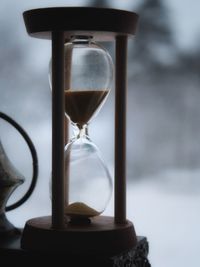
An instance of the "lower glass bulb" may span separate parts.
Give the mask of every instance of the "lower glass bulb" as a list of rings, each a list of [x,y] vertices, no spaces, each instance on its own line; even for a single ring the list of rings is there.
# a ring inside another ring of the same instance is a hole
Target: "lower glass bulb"
[[[66,202],[65,210],[65,214],[72,218],[90,218],[101,214],[105,209],[111,197],[112,191],[112,179],[110,174],[105,164],[100,155],[98,148],[92,143],[90,139],[85,136],[73,140],[66,146],[65,153],[65,163],[66,169],[65,174],[66,190],[70,190],[66,194],[67,197]]]

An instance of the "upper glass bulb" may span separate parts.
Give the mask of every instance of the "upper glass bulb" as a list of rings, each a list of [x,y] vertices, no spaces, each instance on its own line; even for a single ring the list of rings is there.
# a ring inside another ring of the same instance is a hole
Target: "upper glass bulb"
[[[113,76],[113,64],[112,59],[108,52],[101,46],[93,41],[93,38],[89,36],[72,36],[70,41],[64,44],[64,79],[65,101],[65,111],[71,122],[81,128],[82,128],[84,124],[88,124],[93,116],[96,115],[107,97],[112,86]],[[50,86],[52,89],[52,62],[50,59],[49,70],[49,80]]]
[[[70,41],[65,44],[65,67],[64,65],[65,73],[65,90],[110,90],[113,77],[113,65],[112,60],[108,52],[102,47],[98,44],[93,41],[92,37],[84,36],[73,36]]]
[[[91,37],[81,36],[72,37],[71,41],[65,44],[65,59],[64,63],[65,75],[65,110],[67,115],[73,124],[76,124],[80,128],[89,123],[91,119],[98,111],[104,102],[111,88],[113,75],[113,65],[111,57],[106,50],[94,42],[93,42]]]

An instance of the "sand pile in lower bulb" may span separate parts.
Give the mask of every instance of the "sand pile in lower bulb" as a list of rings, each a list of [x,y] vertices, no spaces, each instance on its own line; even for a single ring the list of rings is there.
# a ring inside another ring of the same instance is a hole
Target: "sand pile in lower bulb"
[[[73,216],[88,217],[88,218],[91,217],[98,216],[100,213],[94,209],[85,204],[81,202],[76,202],[69,205],[65,208],[65,214],[69,216]]]

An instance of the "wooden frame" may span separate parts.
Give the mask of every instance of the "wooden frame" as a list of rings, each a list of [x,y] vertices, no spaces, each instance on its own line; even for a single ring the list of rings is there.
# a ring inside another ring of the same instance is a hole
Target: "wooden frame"
[[[120,224],[126,224],[126,76],[127,54],[127,39],[129,35],[134,35],[138,17],[136,13],[114,9],[77,7],[63,7],[59,8],[48,8],[31,10],[24,12],[24,19],[27,31],[31,36],[41,38],[52,38],[52,94],[52,182],[52,227],[55,229],[62,229],[64,226],[64,136],[64,84],[63,70],[64,50],[64,41],[70,38],[71,35],[92,35],[96,40],[105,41],[116,40],[116,73],[115,82],[116,86],[115,109],[115,223]]]

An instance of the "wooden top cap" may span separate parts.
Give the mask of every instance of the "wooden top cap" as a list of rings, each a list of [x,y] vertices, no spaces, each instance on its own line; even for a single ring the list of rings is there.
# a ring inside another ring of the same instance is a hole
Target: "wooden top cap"
[[[51,39],[51,31],[65,31],[65,38],[68,39],[73,35],[80,35],[93,36],[96,40],[103,41],[108,41],[113,39],[119,35],[134,35],[135,33],[138,17],[137,13],[122,10],[114,9],[101,8],[87,7],[56,7],[52,8],[44,8],[25,11],[23,14],[24,20],[28,34],[34,37],[46,39]]]

